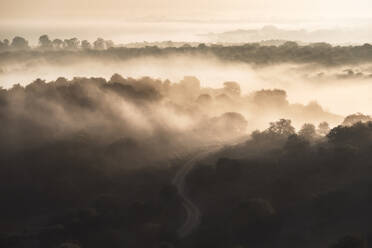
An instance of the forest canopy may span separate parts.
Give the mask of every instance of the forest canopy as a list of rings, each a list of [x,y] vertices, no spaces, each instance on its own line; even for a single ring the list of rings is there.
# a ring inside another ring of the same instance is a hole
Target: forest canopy
[[[260,43],[234,44],[227,45],[221,44],[210,44],[198,43],[191,46],[186,43],[181,46],[173,46],[171,41],[167,46],[159,47],[156,45],[147,45],[143,47],[131,48],[121,45],[115,45],[112,41],[99,38],[92,43],[86,40],[81,41],[77,38],[65,39],[56,39],[52,40],[46,35],[42,35],[39,39],[39,46],[32,48],[28,45],[28,41],[23,38],[18,36],[13,38],[11,42],[7,39],[0,41],[1,63],[10,56],[22,59],[29,58],[30,56],[48,59],[52,59],[56,56],[72,56],[79,57],[84,55],[94,58],[118,59],[122,60],[147,56],[191,55],[213,56],[224,61],[236,61],[257,64],[296,63],[317,63],[329,66],[372,62],[372,45],[368,44],[353,46],[333,46],[325,42],[319,43],[312,43],[305,45],[300,45],[294,41],[289,41],[277,46],[271,45],[261,45]],[[11,55],[10,52],[17,53]]]

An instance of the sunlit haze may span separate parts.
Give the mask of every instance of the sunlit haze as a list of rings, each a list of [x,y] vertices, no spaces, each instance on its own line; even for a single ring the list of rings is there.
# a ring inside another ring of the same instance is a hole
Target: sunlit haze
[[[372,243],[372,0],[6,0],[0,2],[0,248],[324,248],[369,248]]]

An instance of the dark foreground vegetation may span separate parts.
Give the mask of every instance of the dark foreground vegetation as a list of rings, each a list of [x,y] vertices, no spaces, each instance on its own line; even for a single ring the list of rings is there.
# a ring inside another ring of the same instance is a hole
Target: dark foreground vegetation
[[[91,59],[109,59],[124,60],[142,57],[157,56],[189,55],[196,56],[212,56],[225,61],[230,61],[243,62],[262,65],[268,64],[285,63],[317,63],[328,66],[347,65],[372,62],[372,45],[368,44],[357,46],[333,46],[327,43],[313,43],[306,45],[299,45],[295,42],[289,41],[278,46],[262,45],[259,43],[249,43],[242,45],[231,45],[226,46],[217,44],[200,44],[192,46],[186,43],[179,47],[168,47],[148,46],[136,48],[131,48],[123,46],[116,46],[113,42],[99,38],[91,44],[88,40],[81,41],[77,38],[65,39],[64,40],[58,39],[50,40],[46,34],[40,37],[38,46],[31,49],[27,40],[21,37],[15,37],[11,42],[8,40],[0,41],[0,63],[5,63],[9,61],[16,60],[22,61],[33,58],[45,59],[49,62],[69,62],[85,56]]]
[[[188,116],[198,119],[198,113],[215,98],[229,107],[232,99],[239,99],[240,92],[237,83],[225,84],[225,88],[210,92],[200,97],[200,86],[192,77],[177,85],[148,79],[132,80],[115,75],[111,80],[78,78],[68,81],[62,78],[49,84],[39,80],[25,87],[15,86],[11,89],[0,91],[0,117],[1,121],[0,148],[0,247],[57,247],[61,248],[142,247],[218,248],[255,247],[310,247],[361,248],[371,241],[372,174],[372,124],[370,117],[360,114],[349,116],[341,125],[329,130],[327,123],[321,123],[317,129],[311,124],[305,124],[297,133],[287,118],[272,123],[263,131],[256,131],[235,145],[227,145],[219,151],[202,160],[186,178],[188,192],[202,213],[201,223],[187,238],[179,239],[177,231],[185,219],[182,203],[171,181],[181,165],[190,159],[201,144],[207,145],[216,141],[215,136],[228,143],[230,137],[241,137],[247,124],[241,114],[229,112],[219,117],[204,118],[190,129],[171,126],[171,112],[183,117]],[[290,107],[283,97],[284,92],[262,91],[252,97],[255,105],[263,99],[266,108],[271,99],[277,105],[278,98],[285,108]],[[167,107],[166,117],[162,116],[163,106]],[[180,99],[178,92],[182,92],[185,99]],[[168,126],[159,120],[167,120]]]
[[[243,247],[366,247],[364,243],[371,240],[371,218],[370,207],[372,203],[371,195],[372,183],[371,176],[372,123],[358,123],[351,126],[339,126],[331,130],[326,137],[314,142],[308,132],[295,134],[288,123],[282,121],[271,124],[274,128],[252,134],[251,139],[234,147],[227,147],[222,153],[214,155],[213,162],[203,162],[188,176],[188,184],[194,198],[199,204],[204,214],[202,224],[194,237],[195,247],[235,247],[239,244]],[[340,236],[346,236],[340,240],[336,242]]]

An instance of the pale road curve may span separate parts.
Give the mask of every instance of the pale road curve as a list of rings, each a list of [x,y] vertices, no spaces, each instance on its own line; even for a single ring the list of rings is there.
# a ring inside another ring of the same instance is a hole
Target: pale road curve
[[[190,234],[200,223],[201,213],[198,207],[192,201],[188,196],[185,189],[185,179],[187,175],[200,160],[206,157],[210,154],[215,152],[222,147],[219,145],[209,147],[204,150],[199,151],[196,155],[185,163],[176,174],[174,178],[172,183],[177,187],[178,193],[182,199],[183,203],[182,203],[186,213],[186,219],[183,225],[179,228],[178,233],[179,237],[183,238]]]

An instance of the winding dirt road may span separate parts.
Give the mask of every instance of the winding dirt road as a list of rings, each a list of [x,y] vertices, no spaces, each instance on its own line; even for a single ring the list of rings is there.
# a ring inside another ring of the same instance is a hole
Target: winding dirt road
[[[200,223],[201,213],[198,207],[192,201],[188,196],[186,190],[185,179],[187,175],[193,168],[197,163],[197,162],[206,157],[210,154],[215,152],[221,148],[221,146],[213,146],[199,152],[192,158],[185,163],[177,173],[173,179],[173,183],[177,188],[179,194],[183,201],[183,206],[185,210],[186,214],[186,219],[184,223],[178,231],[179,238],[183,238],[190,234]]]

